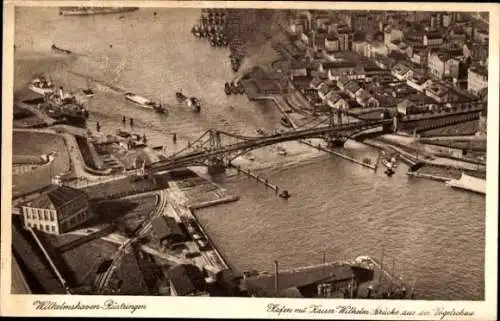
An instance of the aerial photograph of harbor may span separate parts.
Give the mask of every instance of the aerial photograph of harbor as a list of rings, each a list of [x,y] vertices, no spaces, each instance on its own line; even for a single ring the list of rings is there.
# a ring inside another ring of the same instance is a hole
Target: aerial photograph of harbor
[[[261,9],[241,8],[89,7],[17,6],[14,12],[14,87],[12,143],[12,294],[254,297],[485,301],[485,226],[489,12]]]

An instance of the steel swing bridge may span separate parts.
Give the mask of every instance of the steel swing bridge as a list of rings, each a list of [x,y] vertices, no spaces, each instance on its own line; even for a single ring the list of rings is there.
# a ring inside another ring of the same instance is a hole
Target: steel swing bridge
[[[384,119],[373,121],[360,121],[349,123],[342,123],[341,119],[341,115],[337,115],[339,123],[335,123],[334,114],[313,126],[302,129],[291,130],[287,132],[255,137],[241,135],[214,129],[209,129],[193,142],[188,143],[187,147],[171,155],[166,159],[151,164],[151,170],[155,172],[190,166],[207,166],[210,173],[222,172],[234,159],[252,150],[267,146],[284,142],[298,140],[314,138],[323,138],[329,143],[334,141],[345,140],[355,134],[365,130],[382,126],[384,131],[392,130],[393,119]],[[325,127],[324,123],[329,120],[329,123]]]

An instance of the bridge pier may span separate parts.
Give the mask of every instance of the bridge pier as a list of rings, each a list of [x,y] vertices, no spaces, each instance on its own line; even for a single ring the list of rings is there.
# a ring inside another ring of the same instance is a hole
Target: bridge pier
[[[219,158],[215,157],[211,157],[213,158],[208,159],[208,165],[207,163],[208,172],[210,175],[214,175],[222,173],[226,172],[225,171],[226,167],[223,160]]]

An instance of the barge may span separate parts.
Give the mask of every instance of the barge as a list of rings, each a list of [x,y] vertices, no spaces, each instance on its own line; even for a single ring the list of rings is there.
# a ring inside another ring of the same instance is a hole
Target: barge
[[[166,112],[166,108],[160,103],[156,102],[154,102],[148,99],[135,94],[136,93],[130,92],[126,92],[125,94],[125,98],[129,101],[130,101],[144,108],[151,109],[158,113],[162,114]]]

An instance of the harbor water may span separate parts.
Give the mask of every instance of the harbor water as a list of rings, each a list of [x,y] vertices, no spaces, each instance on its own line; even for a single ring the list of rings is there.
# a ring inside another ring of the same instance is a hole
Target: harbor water
[[[283,200],[270,190],[241,174],[222,177],[217,180],[232,193],[241,196],[237,202],[197,211],[197,215],[211,237],[235,267],[241,270],[254,269],[272,271],[274,259],[284,268],[322,263],[324,253],[328,260],[348,259],[358,255],[369,255],[379,260],[384,249],[384,264],[391,270],[394,259],[396,273],[416,282],[415,289],[418,298],[446,300],[480,300],[484,298],[484,245],[485,197],[448,188],[443,183],[407,177],[404,166],[391,178],[334,156],[323,156],[313,160],[285,167],[278,162],[259,172],[271,182],[290,192],[291,198]],[[90,112],[89,127],[93,131],[98,120],[104,132],[126,127],[121,121],[123,116],[134,118],[134,130],[140,134],[145,133],[152,144],[169,145],[173,133],[177,134],[178,144],[194,139],[211,127],[254,136],[257,128],[273,130],[281,117],[273,105],[257,105],[241,95],[227,97],[224,92],[224,83],[234,77],[229,61],[227,49],[210,47],[207,41],[193,37],[190,31],[200,12],[194,9],[160,9],[146,8],[121,15],[74,17],[59,16],[57,8],[17,8],[16,13],[15,45],[17,58],[15,87],[19,88],[28,82],[34,73],[48,73],[55,82],[75,91],[91,86],[98,92],[87,105]],[[168,115],[160,115],[125,102],[120,88],[163,102],[171,107]],[[187,95],[201,97],[203,111],[198,115],[176,101],[175,92],[180,89]],[[376,150],[349,142],[345,152],[362,160],[365,156],[375,160]],[[245,62],[248,66],[255,62],[275,59],[264,46]],[[49,51],[52,44],[76,53],[75,57],[55,56]],[[97,85],[91,79],[97,79],[112,86]]]

